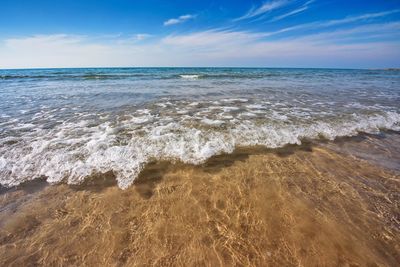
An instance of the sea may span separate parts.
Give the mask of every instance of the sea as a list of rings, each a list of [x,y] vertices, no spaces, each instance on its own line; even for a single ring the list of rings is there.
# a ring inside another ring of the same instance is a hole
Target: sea
[[[307,69],[249,68],[76,68],[72,69],[38,69],[0,70],[0,184],[4,187],[11,187],[36,179],[44,179],[50,183],[80,184],[93,175],[110,172],[114,174],[120,188],[129,188],[149,162],[160,161],[181,162],[191,164],[201,164],[216,155],[233,153],[237,149],[243,147],[264,147],[273,149],[291,145],[300,145],[307,141],[322,142],[362,134],[376,134],[387,131],[400,131],[400,70]]]

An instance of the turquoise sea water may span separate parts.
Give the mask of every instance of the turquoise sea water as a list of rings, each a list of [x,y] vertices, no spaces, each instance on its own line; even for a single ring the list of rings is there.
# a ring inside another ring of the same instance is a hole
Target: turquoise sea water
[[[260,145],[272,148],[280,147],[288,144],[299,144],[305,139],[333,139],[339,136],[352,136],[362,132],[375,133],[381,130],[400,130],[400,70],[365,70],[221,68],[101,68],[97,69],[48,69],[26,70],[0,70],[0,183],[4,186],[13,186],[28,180],[44,177],[50,182],[80,183],[88,176],[95,173],[113,171],[121,188],[129,186],[149,161],[163,159],[198,164],[217,154],[232,152],[236,147]]]

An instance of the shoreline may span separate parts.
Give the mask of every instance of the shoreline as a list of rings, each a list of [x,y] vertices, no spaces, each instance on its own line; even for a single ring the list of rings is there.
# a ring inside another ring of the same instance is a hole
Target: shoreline
[[[368,159],[358,158],[352,152],[355,147],[379,156],[381,152],[388,157],[393,157],[393,149],[399,149],[392,144],[400,141],[398,133],[384,133],[385,138],[370,135],[314,145],[310,144],[299,147],[294,146],[274,151],[243,149],[232,154],[216,156],[202,165],[161,162],[149,164],[131,187],[125,190],[118,189],[111,173],[92,179],[84,185],[72,186],[64,184],[50,185],[40,181],[1,194],[0,231],[0,264],[10,266],[33,264],[62,265],[150,265],[239,265],[254,266],[277,265],[343,265],[347,264],[396,266],[400,261],[400,235],[399,206],[400,174]],[[383,149],[376,144],[382,144]]]
[[[297,151],[307,151],[312,152],[313,147],[318,147],[326,145],[331,149],[335,149],[346,143],[358,143],[370,138],[374,140],[384,139],[388,137],[400,138],[400,131],[390,130],[382,130],[378,133],[369,133],[361,132],[354,136],[341,136],[337,137],[333,140],[323,139],[314,140],[310,139],[303,139],[301,145],[293,144],[287,144],[282,147],[274,148],[270,148],[260,145],[243,147],[245,146],[238,147],[231,153],[224,153],[215,155],[209,158],[204,162],[200,164],[193,164],[181,162],[180,160],[155,160],[147,163],[131,186],[135,186],[137,180],[146,175],[148,168],[154,166],[163,166],[164,171],[169,165],[178,167],[208,168],[220,164],[220,168],[228,166],[232,164],[237,160],[241,160],[247,158],[251,155],[256,155],[270,153],[282,156],[293,154]],[[112,170],[105,173],[97,173],[89,175],[81,184],[66,184],[74,188],[84,188],[86,186],[103,186],[103,184],[107,186],[117,186],[117,182]],[[16,188],[16,190],[33,187],[42,187],[41,184],[44,183],[49,186],[54,185],[65,184],[65,182],[53,183],[48,183],[45,177],[33,179],[12,187],[7,187],[0,185],[0,195]],[[387,168],[387,170],[400,171],[400,164],[396,169]],[[347,152],[337,149],[334,151],[341,153]]]

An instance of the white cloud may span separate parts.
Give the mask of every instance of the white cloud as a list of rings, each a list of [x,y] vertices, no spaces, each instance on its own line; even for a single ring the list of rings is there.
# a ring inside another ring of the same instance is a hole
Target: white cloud
[[[249,66],[326,67],[398,67],[400,55],[400,23],[392,23],[363,25],[344,30],[331,31],[299,37],[290,37],[278,40],[267,40],[271,33],[265,32],[252,32],[217,29],[177,35],[170,35],[160,39],[155,37],[146,42],[133,42],[123,38],[117,39],[113,38],[107,41],[81,36],[74,36],[62,34],[54,35],[44,35],[7,39],[0,43],[0,68],[62,67],[141,66]],[[379,36],[379,41],[371,42],[359,41],[359,38],[365,38],[371,36]]]
[[[152,36],[152,35],[144,33],[142,33],[134,35],[134,39],[138,41],[142,41],[146,39],[147,39]]]
[[[267,2],[266,2],[261,5],[260,7],[256,8],[254,7],[250,9],[247,13],[242,16],[235,19],[234,20],[234,21],[238,21],[251,18],[256,17],[271,11],[279,8],[289,3],[289,1],[287,0],[275,0]]]
[[[254,42],[261,38],[266,36],[265,33],[252,33],[241,31],[215,30],[209,30],[207,31],[202,31],[189,34],[181,35],[171,35],[166,37],[162,39],[162,43],[167,45],[180,46],[207,47],[207,46],[212,47],[228,46],[234,43],[235,45],[240,44],[244,44]]]
[[[395,10],[375,13],[369,13],[356,16],[349,16],[345,18],[335,20],[319,21],[308,23],[301,24],[281,29],[270,33],[272,35],[289,32],[291,31],[302,30],[317,29],[347,24],[367,20],[371,20],[377,18],[383,17],[400,12],[400,8]]]
[[[335,35],[347,38],[350,34],[346,32],[337,32],[320,36],[312,35],[306,37],[281,40],[264,40],[268,33],[257,33],[230,31],[207,31],[178,36],[169,36],[162,41],[167,46],[170,52],[180,54],[183,65],[228,66],[252,66],[309,67],[382,67],[398,65],[396,58],[400,58],[400,42],[376,42],[366,43],[362,42],[340,43],[340,38],[331,38]],[[377,25],[368,29],[353,29],[353,33],[370,33],[378,30],[383,25]],[[388,25],[385,37],[391,36],[392,30],[396,30],[395,25]],[[187,62],[182,58],[188,56]]]
[[[310,0],[306,2],[303,5],[298,8],[281,15],[277,16],[276,16],[270,20],[271,22],[281,20],[290,16],[292,16],[305,11],[308,10],[310,4],[311,4],[316,1],[314,0]]]
[[[188,14],[187,15],[183,15],[178,17],[179,18],[172,18],[164,22],[164,26],[168,26],[176,24],[179,24],[191,19],[193,19],[197,16],[194,15]]]
[[[321,26],[331,26],[348,23],[354,22],[371,19],[382,17],[383,17],[400,12],[400,9],[395,9],[397,10],[392,10],[383,12],[373,13],[369,13],[357,16],[350,16],[343,19],[333,20],[328,21],[324,23],[321,23]]]
[[[86,42],[85,37],[81,36],[74,36],[62,34],[54,35],[39,35],[22,38],[15,38],[6,40],[0,47],[0,67],[4,68],[11,67],[23,68],[24,67],[47,67],[70,66],[101,65],[104,57],[110,52],[108,46],[93,42]]]
[[[287,13],[277,16],[270,20],[272,21],[276,21],[281,20],[285,18],[302,12],[308,9],[308,6],[303,6],[299,8],[291,11]]]

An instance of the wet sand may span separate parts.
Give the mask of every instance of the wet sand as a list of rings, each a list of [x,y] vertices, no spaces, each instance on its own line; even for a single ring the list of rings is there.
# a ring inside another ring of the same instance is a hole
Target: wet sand
[[[400,136],[397,132],[379,136],[366,135],[353,138],[345,138],[332,143],[291,146],[282,149],[270,150],[260,148],[240,149],[233,154],[214,157],[200,167],[177,163],[157,162],[149,165],[130,188],[122,190],[117,187],[112,173],[94,176],[85,185],[69,186],[64,184],[48,186],[44,181],[35,181],[14,189],[3,189],[0,196],[0,266],[32,266],[36,265],[57,266],[208,266],[400,266],[400,175],[399,170]]]

